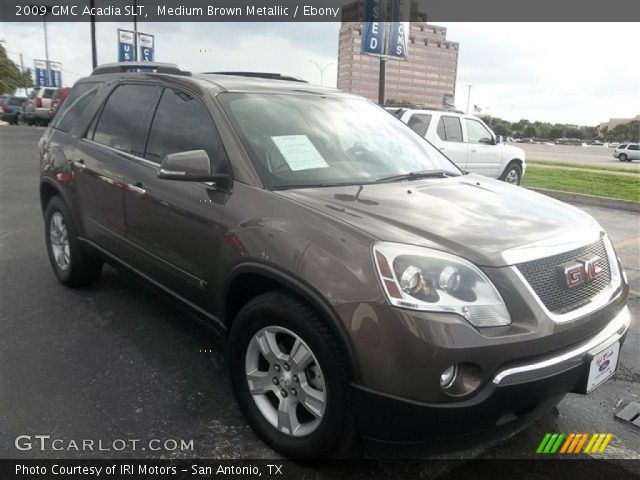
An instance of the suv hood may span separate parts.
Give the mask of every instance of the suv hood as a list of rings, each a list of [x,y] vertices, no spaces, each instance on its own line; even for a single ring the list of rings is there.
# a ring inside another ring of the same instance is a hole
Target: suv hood
[[[586,243],[601,232],[601,228],[591,216],[572,206],[526,189],[476,175],[465,175],[453,178],[395,182],[374,185],[304,188],[279,191],[280,195],[336,218],[368,233],[379,240],[417,245],[449,251],[482,266],[502,266],[514,263],[512,253],[526,246],[538,245],[537,252],[549,246],[573,245],[582,239]]]

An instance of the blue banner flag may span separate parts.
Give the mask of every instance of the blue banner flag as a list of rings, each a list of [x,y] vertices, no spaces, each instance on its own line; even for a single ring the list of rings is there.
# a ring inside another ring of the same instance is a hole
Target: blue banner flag
[[[49,62],[49,76],[51,84],[50,86],[60,88],[62,87],[62,72],[61,63],[57,62]]]
[[[146,34],[140,33],[138,37],[139,53],[139,57],[140,61],[153,62],[154,60],[154,36]]]
[[[381,21],[385,15],[386,7],[385,0],[365,0],[365,13],[363,26],[361,50],[362,54],[377,55],[385,55],[386,23]]]
[[[47,65],[46,61],[42,60],[34,60],[34,72],[35,80],[34,78],[35,87],[39,87],[48,86],[49,82]]]
[[[391,5],[391,19],[392,21],[390,31],[389,46],[386,54],[391,58],[406,60],[408,57],[408,44],[409,38],[410,22],[404,22],[400,21],[404,12],[404,8],[408,8],[408,0],[392,0]]]
[[[131,31],[118,29],[118,61],[121,62],[132,61],[136,61],[135,40],[135,34]]]

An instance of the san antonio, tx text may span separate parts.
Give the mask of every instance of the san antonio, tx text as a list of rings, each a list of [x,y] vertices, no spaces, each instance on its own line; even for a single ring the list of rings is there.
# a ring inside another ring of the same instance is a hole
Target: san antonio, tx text
[[[99,476],[142,475],[176,475],[180,473],[202,476],[226,475],[253,476],[262,476],[264,471],[265,477],[283,474],[283,464],[245,465],[230,465],[204,466],[193,464],[188,467],[168,465],[166,466],[122,463],[104,466],[60,465],[55,463],[49,468],[43,465],[29,465],[15,464],[15,476],[26,476],[32,478],[38,475],[52,475],[75,476],[79,475],[101,477]]]

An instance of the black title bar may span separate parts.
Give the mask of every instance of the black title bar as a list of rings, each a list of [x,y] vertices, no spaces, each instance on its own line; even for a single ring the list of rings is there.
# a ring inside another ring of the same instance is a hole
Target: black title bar
[[[364,21],[364,0],[94,0],[92,9],[90,0],[1,0],[0,5],[0,22],[32,22],[45,20],[56,22],[80,22],[94,20],[100,22],[129,22],[135,16],[139,22],[315,22]],[[382,21],[496,21],[623,21],[640,18],[640,2],[625,0],[535,0],[370,0],[378,3],[383,11]],[[399,2],[404,5],[399,16],[391,17],[390,2]]]

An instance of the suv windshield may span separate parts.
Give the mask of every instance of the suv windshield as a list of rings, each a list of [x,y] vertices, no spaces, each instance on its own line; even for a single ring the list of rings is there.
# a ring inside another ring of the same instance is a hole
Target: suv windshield
[[[250,94],[226,93],[218,96],[230,117],[264,184],[269,188],[277,188],[370,183],[377,181],[397,181],[415,178],[413,172],[423,173],[441,169],[446,174],[459,175],[461,171],[429,143],[383,109],[363,99],[340,96],[329,96],[294,94]]]

